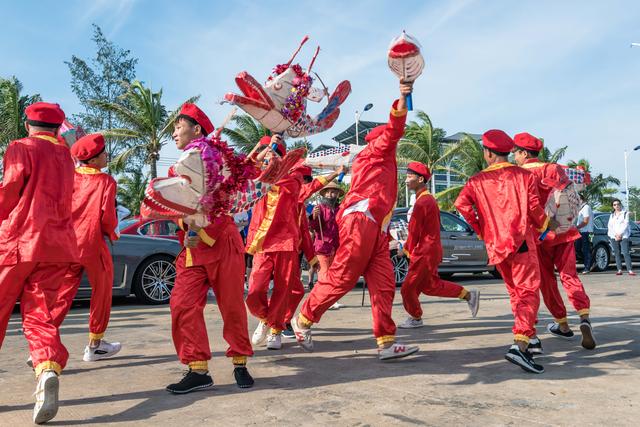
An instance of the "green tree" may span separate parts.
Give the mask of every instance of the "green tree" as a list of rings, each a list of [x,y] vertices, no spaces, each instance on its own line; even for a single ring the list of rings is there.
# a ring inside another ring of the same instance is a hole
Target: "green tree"
[[[633,187],[629,187],[629,206],[625,208],[630,212],[632,218],[636,221],[640,221],[640,187],[631,186]]]
[[[26,118],[25,111],[26,107],[35,102],[41,101],[40,94],[28,95],[21,94],[23,87],[21,83],[15,76],[6,79],[0,78],[0,157],[2,157],[9,143],[13,140],[19,139],[27,136],[27,132],[24,125]]]
[[[404,136],[398,145],[397,158],[400,165],[405,165],[411,161],[416,161],[421,162],[428,166],[432,173],[439,171],[448,170],[452,161],[463,146],[459,143],[451,144],[443,141],[446,134],[443,129],[433,127],[432,123],[428,115],[423,111],[417,111],[416,116],[418,121],[411,121],[406,125]],[[431,179],[431,192],[435,194],[435,180]]]
[[[546,146],[540,151],[538,158],[543,162],[550,163],[557,163],[563,158],[566,153],[568,146],[561,147],[553,152]]]
[[[179,111],[181,105],[170,114],[162,103],[162,90],[154,92],[138,80],[130,84],[124,83],[126,90],[121,97],[123,102],[112,102],[96,99],[90,100],[90,104],[99,109],[106,111],[110,111],[123,127],[106,129],[102,131],[106,136],[119,141],[130,141],[130,145],[112,160],[113,168],[117,171],[123,171],[130,165],[129,160],[133,158],[141,158],[144,164],[150,167],[150,175],[152,179],[157,177],[157,163],[162,148],[171,137],[173,130],[173,123]],[[196,96],[189,99],[184,102],[194,102],[200,97]]]
[[[112,110],[99,108],[91,100],[96,100],[126,106],[127,97],[123,97],[127,86],[122,84],[132,82],[135,78],[138,59],[133,57],[130,51],[119,47],[105,37],[100,27],[94,24],[92,39],[96,47],[96,56],[89,61],[73,55],[70,61],[65,62],[69,69],[71,76],[71,88],[85,111],[73,116],[74,124],[80,124],[87,132],[95,132],[99,130],[125,127],[126,123],[119,116],[114,114]],[[130,148],[130,141],[107,138],[107,151],[110,158],[115,158],[123,151]]]
[[[263,136],[270,136],[271,132],[259,122],[248,115],[243,114],[233,116],[231,121],[234,125],[234,128],[225,127],[222,132],[224,136],[228,139],[230,145],[240,152],[249,153]]]
[[[612,176],[604,176],[602,173],[596,174],[592,171],[591,166],[589,161],[583,158],[577,161],[568,161],[567,166],[574,168],[579,166],[583,167],[585,171],[591,173],[591,183],[586,188],[583,193],[585,194],[588,202],[596,209],[600,208],[607,209],[607,206],[610,206],[610,201],[611,195],[609,189],[611,185],[620,186],[620,180]]]
[[[140,169],[135,168],[131,168],[126,170],[124,174],[118,179],[118,198],[119,202],[130,210],[133,215],[138,215],[140,211],[140,205],[145,195],[145,191],[147,187],[149,180],[148,174],[144,174]]]

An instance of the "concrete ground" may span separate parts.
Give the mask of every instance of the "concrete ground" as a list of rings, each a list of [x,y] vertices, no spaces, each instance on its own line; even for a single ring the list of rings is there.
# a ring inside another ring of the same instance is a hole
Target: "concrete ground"
[[[389,363],[378,362],[370,326],[371,316],[368,304],[361,308],[361,291],[357,288],[341,301],[348,306],[336,312],[328,312],[314,330],[316,352],[307,354],[289,341],[282,351],[268,351],[262,346],[248,365],[257,382],[253,389],[238,390],[233,379],[231,362],[223,356],[226,346],[221,337],[221,321],[214,301],[207,305],[206,314],[214,356],[211,365],[215,388],[182,396],[169,395],[163,387],[180,379],[184,368],[177,361],[171,340],[169,306],[142,306],[129,300],[115,304],[107,339],[124,342],[123,351],[113,359],[90,364],[80,361],[87,336],[87,303],[73,309],[62,328],[63,339],[71,354],[67,368],[61,378],[61,408],[51,425],[230,425],[471,425],[640,425],[640,305],[638,296],[640,278],[617,277],[610,272],[583,277],[592,302],[592,315],[599,346],[594,352],[581,349],[579,340],[565,341],[550,337],[544,330],[550,314],[542,310],[540,334],[547,355],[536,359],[547,368],[543,375],[528,374],[502,359],[511,339],[512,318],[504,285],[495,279],[455,278],[465,286],[482,290],[482,300],[478,317],[472,320],[464,302],[423,297],[426,328],[398,332],[399,341],[420,345],[421,351],[416,356]],[[27,345],[20,332],[20,317],[14,313],[0,357],[0,426],[31,425],[34,384],[32,371],[26,367]],[[398,292],[393,315],[398,323],[405,317]],[[251,332],[257,322],[250,317]]]

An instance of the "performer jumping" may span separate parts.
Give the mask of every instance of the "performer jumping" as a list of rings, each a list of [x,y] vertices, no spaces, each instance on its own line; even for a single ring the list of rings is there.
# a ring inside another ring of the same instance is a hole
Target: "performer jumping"
[[[180,360],[189,367],[189,371],[180,382],[167,386],[168,391],[175,394],[182,394],[213,386],[213,381],[208,371],[208,362],[211,358],[211,354],[204,316],[208,290],[213,289],[223,322],[223,337],[229,345],[225,355],[233,360],[235,381],[240,388],[252,388],[254,381],[246,367],[247,357],[254,355],[248,336],[247,317],[243,299],[244,281],[244,254],[242,240],[231,215],[220,215],[203,229],[179,220],[180,238],[185,247],[176,260],[177,275],[170,302],[173,341]],[[200,142],[212,144],[206,137],[215,129],[206,114],[194,104],[185,103],[176,119],[173,137],[179,150],[185,150],[190,144]],[[224,142],[217,140],[221,149],[226,149]]]
[[[25,124],[29,137],[10,142],[4,157],[4,174],[0,192],[0,301],[0,348],[5,336],[10,316],[19,297],[24,335],[27,340],[38,383],[34,394],[36,401],[32,420],[39,425],[54,418],[58,410],[59,376],[67,363],[68,353],[60,339],[59,329],[53,321],[51,313],[57,293],[70,264],[78,261],[77,254],[78,250],[73,229],[72,210],[72,198],[74,182],[74,164],[66,142],[56,135],[66,116],[59,105],[42,102],[36,102],[25,109],[27,120]]]
[[[541,285],[540,289],[545,304],[556,321],[547,325],[547,330],[554,336],[566,339],[572,339],[574,335],[568,324],[566,308],[560,294],[554,268],[557,269],[562,284],[570,301],[580,317],[580,328],[582,335],[582,346],[586,349],[593,349],[597,346],[589,317],[590,309],[590,301],[578,276],[576,265],[576,258],[574,241],[581,238],[580,234],[576,227],[572,225],[567,232],[553,234],[553,238],[545,238],[540,247],[539,256],[541,275]],[[532,172],[535,178],[541,201],[545,203],[549,198],[553,191],[566,188],[571,182],[562,167],[556,164],[542,162],[537,158],[543,147],[543,141],[526,132],[514,136],[515,146],[514,150],[515,160],[518,165]]]
[[[443,253],[440,237],[440,211],[436,200],[427,190],[427,183],[431,176],[431,172],[427,166],[418,162],[410,162],[407,167],[406,185],[409,190],[415,192],[416,198],[408,229],[408,237],[403,249],[404,253],[410,259],[409,270],[402,286],[401,292],[404,308],[410,316],[397,327],[406,329],[423,327],[421,306],[419,300],[420,293],[430,296],[436,296],[450,298],[458,298],[466,301],[473,317],[477,315],[480,299],[480,293],[477,289],[469,291],[463,287],[455,283],[441,279],[438,274],[438,267],[442,260]]]
[[[400,80],[400,99],[394,102],[388,124],[376,127],[365,137],[369,145],[358,154],[352,166],[352,176],[351,187],[342,204],[338,217],[340,246],[337,251],[333,262],[324,279],[318,281],[304,302],[299,315],[291,321],[298,342],[306,351],[313,351],[311,325],[319,321],[326,310],[354,287],[360,276],[364,276],[370,292],[373,318],[373,329],[378,345],[379,359],[384,360],[405,357],[418,351],[418,347],[405,345],[395,342],[396,327],[391,315],[395,288],[395,280],[388,250],[388,227],[397,195],[397,174],[396,151],[398,141],[403,135],[407,111],[405,97],[411,93],[413,83]]]
[[[507,159],[514,146],[513,140],[502,130],[491,130],[484,133],[482,139],[485,160],[489,166],[481,172],[471,177],[465,185],[455,203],[458,211],[485,242],[490,264],[495,265],[503,278],[510,296],[512,311],[515,317],[514,334],[514,343],[505,355],[506,359],[527,371],[535,373],[544,373],[544,368],[535,362],[531,353],[527,350],[530,339],[536,336],[535,322],[540,300],[538,291],[540,286],[540,276],[535,229],[542,231],[547,229],[549,221],[540,203],[535,178],[531,173],[508,162]]]
[[[71,153],[81,164],[75,171],[72,209],[75,235],[77,240],[80,263],[72,265],[67,272],[58,292],[54,306],[51,312],[55,326],[59,327],[68,313],[85,271],[92,289],[90,305],[89,324],[89,343],[85,348],[83,358],[85,362],[95,361],[113,356],[121,350],[121,344],[117,342],[109,343],[102,338],[108,326],[112,302],[113,274],[113,262],[105,238],[112,242],[118,239],[116,232],[118,221],[116,211],[116,194],[117,184],[111,176],[101,171],[108,163],[104,137],[99,134],[90,134],[79,139],[71,148]]]

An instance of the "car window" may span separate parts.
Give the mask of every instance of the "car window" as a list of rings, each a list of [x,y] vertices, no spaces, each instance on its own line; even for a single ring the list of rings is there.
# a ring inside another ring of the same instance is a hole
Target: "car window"
[[[609,215],[607,214],[603,215],[599,215],[594,218],[594,225],[596,228],[607,229],[608,225]]]
[[[463,221],[458,219],[451,215],[445,214],[441,214],[441,230],[449,232],[468,232],[469,230],[467,226]]]
[[[120,231],[130,226],[138,221],[137,219],[127,219],[120,221],[120,222],[118,226]]]
[[[640,227],[637,223],[633,222],[630,221],[630,226],[632,231],[635,232],[640,232]]]
[[[176,236],[178,228],[177,224],[172,221],[164,220],[160,220],[158,221],[152,221],[147,223],[143,225],[137,230],[140,235],[151,236]]]
[[[401,214],[395,215],[392,217],[389,225],[389,229],[391,234],[394,239],[402,240],[406,240],[408,236],[408,223],[406,219],[406,212]]]

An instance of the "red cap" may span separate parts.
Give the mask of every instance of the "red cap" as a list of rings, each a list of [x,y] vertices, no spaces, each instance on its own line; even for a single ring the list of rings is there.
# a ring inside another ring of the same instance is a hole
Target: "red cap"
[[[25,109],[25,113],[28,120],[40,122],[52,125],[59,126],[62,124],[65,118],[65,114],[58,104],[55,104],[43,102],[37,102],[30,105]]]
[[[308,166],[304,165],[303,165],[295,169],[298,171],[303,175],[301,176],[312,176],[312,168]]]
[[[185,103],[180,110],[179,115],[184,115],[189,117],[202,127],[206,135],[210,134],[214,131],[214,127],[207,115],[198,107],[194,104],[190,103]]]
[[[516,147],[524,149],[529,151],[533,151],[538,152],[542,150],[543,146],[543,142],[539,139],[532,135],[526,132],[525,132],[514,135],[514,143]]]
[[[286,154],[286,146],[282,143],[277,143],[276,146],[277,144],[276,152],[283,158]],[[271,142],[271,136],[266,136],[266,135],[261,138],[259,142],[261,145],[268,146]]]
[[[483,134],[482,139],[483,146],[494,151],[502,153],[507,153],[511,152],[514,146],[514,143],[510,136],[503,131],[494,129],[488,131]]]
[[[428,167],[422,163],[418,162],[410,162],[407,166],[407,172],[411,172],[424,177],[426,182],[431,176],[431,173]]]
[[[387,126],[386,124],[384,125],[380,125],[374,128],[365,136],[365,140],[366,142],[370,142],[378,138],[385,130]]]
[[[99,134],[89,134],[77,140],[71,148],[71,154],[80,161],[88,160],[96,156],[105,150],[105,143],[103,135]]]

